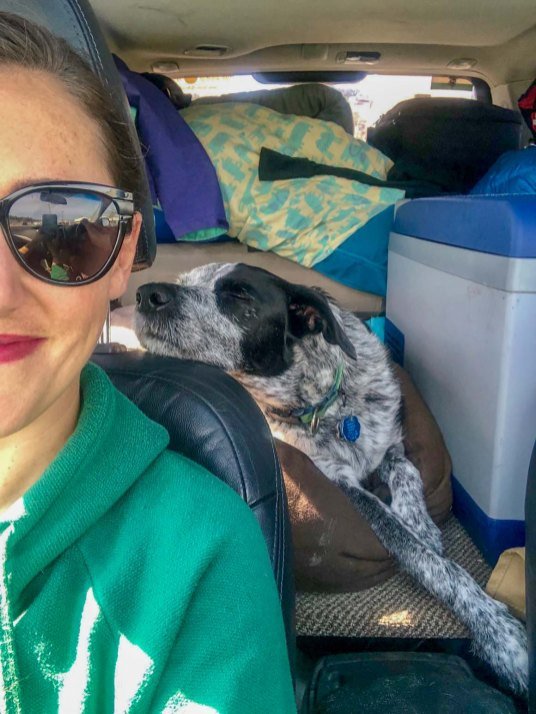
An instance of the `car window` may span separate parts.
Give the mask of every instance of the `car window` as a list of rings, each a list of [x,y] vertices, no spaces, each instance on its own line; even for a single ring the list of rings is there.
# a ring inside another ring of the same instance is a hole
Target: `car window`
[[[409,76],[369,74],[358,83],[333,83],[329,85],[340,91],[347,99],[352,109],[356,137],[366,139],[367,128],[375,123],[379,117],[401,101],[415,97],[436,97],[443,96],[476,99],[475,89],[470,79],[457,79],[444,76]],[[289,86],[289,84],[267,84],[257,81],[253,75],[236,75],[223,77],[200,77],[182,78],[176,81],[185,93],[192,95],[192,99],[242,92],[274,89]]]

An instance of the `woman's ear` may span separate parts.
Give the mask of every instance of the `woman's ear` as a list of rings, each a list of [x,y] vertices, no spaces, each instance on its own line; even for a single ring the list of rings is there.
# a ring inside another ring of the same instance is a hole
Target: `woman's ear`
[[[110,272],[111,276],[109,287],[109,300],[111,301],[120,297],[125,291],[130,276],[142,223],[142,217],[140,212],[134,212],[132,219],[130,232],[125,235],[120,252]]]

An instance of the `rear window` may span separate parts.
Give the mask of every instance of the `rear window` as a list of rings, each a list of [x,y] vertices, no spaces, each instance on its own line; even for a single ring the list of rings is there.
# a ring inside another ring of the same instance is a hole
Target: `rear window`
[[[356,137],[366,139],[367,128],[375,123],[379,117],[401,101],[415,97],[438,97],[443,96],[476,99],[475,87],[470,79],[457,79],[449,77],[382,75],[369,74],[359,82],[347,83],[325,83],[340,91],[346,98],[351,106],[354,119]],[[236,75],[223,77],[182,78],[176,81],[184,92],[192,95],[193,99],[224,94],[271,89],[289,86],[289,84],[267,84],[259,82],[251,75]]]

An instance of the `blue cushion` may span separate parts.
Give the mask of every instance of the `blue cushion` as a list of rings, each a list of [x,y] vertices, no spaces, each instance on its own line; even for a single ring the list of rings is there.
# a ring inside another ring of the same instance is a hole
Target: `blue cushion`
[[[383,296],[386,294],[387,276],[387,257],[389,236],[393,221],[394,206],[390,206],[371,219],[342,243],[335,251],[322,261],[313,266],[313,269],[330,278],[351,288]]]
[[[521,150],[507,152],[500,157],[472,190],[470,194],[512,194],[525,193],[536,194],[536,147],[529,147]]]
[[[481,252],[517,258],[536,258],[536,195],[471,195],[469,196],[449,196],[415,199],[402,204],[397,211],[393,231],[402,235],[411,236],[425,240]]]

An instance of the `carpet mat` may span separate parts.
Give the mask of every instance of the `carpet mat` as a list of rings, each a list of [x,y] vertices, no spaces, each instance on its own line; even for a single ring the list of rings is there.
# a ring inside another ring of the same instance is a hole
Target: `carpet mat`
[[[304,636],[427,638],[464,638],[468,636],[465,627],[449,611],[405,574],[399,572],[385,583],[357,593],[329,594],[308,592],[297,594],[297,634]],[[452,515],[442,529],[445,554],[468,571],[480,586],[486,585],[491,569],[457,519]]]

